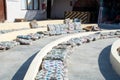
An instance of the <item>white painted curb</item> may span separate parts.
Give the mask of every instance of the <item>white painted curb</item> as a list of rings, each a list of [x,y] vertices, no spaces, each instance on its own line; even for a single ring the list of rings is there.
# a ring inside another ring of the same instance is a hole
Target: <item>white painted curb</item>
[[[120,56],[118,55],[117,48],[120,47],[120,39],[118,40],[113,43],[111,48],[110,59],[112,66],[116,72],[120,75]]]

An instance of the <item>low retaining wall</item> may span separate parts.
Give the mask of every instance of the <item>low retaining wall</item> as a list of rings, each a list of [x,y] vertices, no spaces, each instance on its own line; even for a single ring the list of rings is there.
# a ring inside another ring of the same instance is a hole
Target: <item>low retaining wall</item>
[[[72,38],[85,36],[96,33],[97,32],[85,32],[87,33],[83,33],[71,34],[61,38],[50,43],[43,48],[41,50],[35,57],[30,65],[26,74],[24,78],[24,80],[35,80],[35,78],[39,69],[41,63],[44,56],[47,55],[48,52],[51,51],[53,47],[58,45],[60,43],[67,41]],[[107,31],[100,31],[103,32],[107,32],[116,31],[114,30],[111,30]]]
[[[120,47],[120,39],[116,41],[115,41],[112,46],[111,49],[110,59],[112,66],[116,72],[120,75],[120,56],[118,55],[117,48]]]

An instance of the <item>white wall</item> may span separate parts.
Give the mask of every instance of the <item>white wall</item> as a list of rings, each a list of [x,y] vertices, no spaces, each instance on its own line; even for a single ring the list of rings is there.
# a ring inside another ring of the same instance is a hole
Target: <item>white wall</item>
[[[120,46],[120,39],[119,39],[113,43],[111,49],[110,60],[113,68],[117,73],[120,77],[120,57],[117,51],[117,47],[118,49]]]
[[[51,18],[64,18],[64,12],[67,11],[71,11],[72,10],[72,6],[70,6],[70,1],[72,0],[54,0],[53,3],[51,14]]]
[[[14,18],[26,18],[27,20],[38,19],[38,20],[41,19],[46,19],[46,11],[36,10],[22,10],[21,7],[21,0],[6,0],[7,12],[7,22],[12,22],[16,19]],[[27,17],[26,15],[27,13]]]

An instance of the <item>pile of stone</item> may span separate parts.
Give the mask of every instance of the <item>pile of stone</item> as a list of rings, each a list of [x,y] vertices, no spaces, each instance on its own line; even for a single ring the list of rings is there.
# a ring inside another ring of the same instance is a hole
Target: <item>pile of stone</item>
[[[101,29],[97,26],[87,26],[83,28],[83,30],[88,31],[101,31]]]
[[[92,34],[90,35],[77,38],[70,39],[69,41],[62,43],[65,45],[58,45],[61,47],[66,47],[66,48],[70,46],[68,45],[72,45],[72,47],[76,46],[77,44],[78,46],[84,43],[90,42],[93,41],[100,39],[111,38],[120,37],[120,30],[116,30],[118,31],[110,32],[97,32],[94,34]],[[14,42],[18,43],[22,45],[28,45],[32,44],[32,40],[33,41],[43,38],[47,36],[48,38],[48,36],[53,35],[51,31],[51,33],[50,35],[49,31],[40,32],[42,31],[35,33],[33,35],[33,33],[26,35],[18,35],[16,39],[15,38]],[[11,48],[13,47],[6,47],[6,44],[9,44],[6,42],[1,42],[2,44],[0,46],[0,50],[6,50]],[[11,45],[15,43],[12,43],[8,45],[14,46],[13,45]],[[57,30],[57,35],[59,32],[59,30]],[[12,42],[13,42],[13,41],[9,41]],[[64,34],[64,31],[63,32]]]
[[[29,24],[29,25],[31,29],[38,28],[39,28],[39,26],[36,20],[32,20]]]
[[[16,41],[23,45],[28,45],[32,44],[32,41],[34,41],[44,37],[44,34],[36,33],[33,34],[32,32],[31,34],[25,35],[18,35],[16,39]]]
[[[68,80],[67,77],[68,79],[67,74],[67,68],[65,63],[65,59],[67,55],[68,51],[67,53],[66,49],[61,48],[63,49],[58,48],[60,49],[56,48],[54,48],[45,56],[41,65],[42,66],[40,71],[38,73],[36,77],[36,80]]]
[[[16,39],[12,41],[8,41],[0,42],[0,50],[7,50],[14,47],[18,45],[31,45],[32,43],[32,41],[34,41],[44,37],[44,36],[43,32],[39,32],[35,33],[33,35],[33,33],[26,35],[18,35]]]
[[[14,47],[21,44],[17,43],[19,42],[13,41],[2,41],[4,42],[0,42],[0,50],[7,50]]]
[[[62,61],[58,60],[44,60],[42,64],[42,70],[37,74],[36,79],[37,80],[68,80],[67,77],[68,76],[65,76],[67,69],[66,71],[66,67]]]
[[[80,45],[84,43],[89,43],[87,42],[95,41],[101,39],[111,38],[120,37],[120,31],[115,31],[113,32],[97,32],[93,34],[91,34],[87,36],[79,37],[73,38],[66,42],[64,42],[58,45],[57,47],[62,48],[72,47],[71,46],[73,47],[77,45],[79,46]]]
[[[65,23],[63,24],[48,24],[47,27],[50,35],[58,35],[62,34],[73,33],[84,32],[84,30],[82,30],[81,26],[81,22],[71,22],[70,19],[65,19]]]
[[[70,52],[71,54],[72,45],[68,43],[67,44],[63,43],[59,44],[57,46],[53,47],[53,49],[49,52],[47,54],[43,59],[43,61],[41,65],[42,66],[35,79],[38,80],[68,80],[68,76],[67,74],[68,72],[66,64],[66,61],[69,55]]]
[[[105,32],[101,33],[101,39],[107,38],[111,38],[120,37],[120,31],[117,31],[113,32]]]
[[[45,57],[44,59],[47,60],[59,60],[64,61],[64,60],[67,55],[67,50],[65,49],[52,49]]]

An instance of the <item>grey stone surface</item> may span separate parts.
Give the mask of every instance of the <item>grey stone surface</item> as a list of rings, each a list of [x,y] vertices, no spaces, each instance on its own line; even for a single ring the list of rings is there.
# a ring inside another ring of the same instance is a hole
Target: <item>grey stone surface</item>
[[[114,41],[118,39],[119,38],[111,38],[113,39],[109,39],[97,40],[97,41],[84,44],[76,48],[75,49],[73,53],[71,55],[67,64],[68,68],[68,72],[69,80],[120,80],[120,78],[115,72],[112,67],[110,63],[110,58],[109,60],[110,55],[110,51],[111,45]]]

